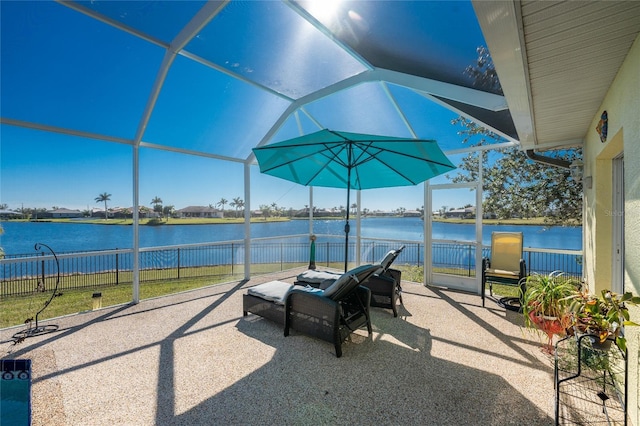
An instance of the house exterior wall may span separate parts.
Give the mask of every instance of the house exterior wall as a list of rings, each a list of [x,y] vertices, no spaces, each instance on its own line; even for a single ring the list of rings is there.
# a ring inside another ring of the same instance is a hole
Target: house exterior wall
[[[586,131],[584,149],[584,176],[593,176],[592,188],[584,188],[584,249],[585,279],[590,291],[598,294],[603,289],[611,288],[613,249],[613,218],[616,213],[613,206],[612,185],[613,158],[624,154],[624,247],[625,253],[624,290],[640,296],[640,68],[640,37],[637,37],[590,126]],[[628,411],[631,424],[640,426],[640,327],[625,327],[628,349]],[[596,130],[602,111],[608,112],[608,136],[603,144]],[[640,307],[630,306],[631,320],[640,324]]]
[[[185,208],[177,210],[176,213],[178,217],[185,218],[223,218],[223,212],[219,210],[213,208],[202,206],[190,206]]]
[[[82,217],[82,212],[78,211],[79,212],[72,212],[56,213],[52,213],[52,217],[55,218],[78,218]]]
[[[76,210],[60,209],[56,210],[48,211],[42,215],[42,217],[59,218],[81,218],[83,215],[82,211]]]

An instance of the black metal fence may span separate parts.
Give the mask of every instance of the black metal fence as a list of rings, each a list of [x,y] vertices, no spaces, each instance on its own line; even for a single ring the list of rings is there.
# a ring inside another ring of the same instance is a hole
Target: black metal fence
[[[144,282],[202,277],[225,277],[244,276],[245,248],[243,241],[139,249],[139,282]],[[133,251],[128,249],[80,253],[61,253],[57,254],[60,277],[59,290],[105,287],[133,283]],[[35,255],[20,255],[0,260],[0,297],[31,294],[35,291],[47,291],[54,286],[58,270],[54,256],[42,253]],[[309,243],[281,240],[277,241],[260,240],[251,244],[249,255],[252,275],[272,272],[308,265],[310,253]],[[475,243],[437,241],[432,244],[432,262],[434,270],[453,275],[474,276],[476,272]],[[530,249],[525,249],[528,271],[545,274],[557,270],[578,278],[582,276],[581,251]],[[359,260],[363,263],[374,263],[381,260],[388,251],[405,244],[404,252],[396,261],[396,265],[422,266],[424,262],[424,244],[417,242],[362,239]],[[344,243],[340,238],[328,237],[316,242],[315,262],[318,267],[339,265],[344,262]],[[355,243],[350,243],[349,262],[354,265],[357,260]],[[483,247],[483,256],[490,256],[489,247]]]

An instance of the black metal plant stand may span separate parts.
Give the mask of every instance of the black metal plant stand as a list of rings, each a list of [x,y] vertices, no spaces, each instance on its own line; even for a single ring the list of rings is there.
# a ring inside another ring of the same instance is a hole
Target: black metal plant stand
[[[29,324],[28,328],[13,335],[13,338],[16,342],[24,340],[25,338],[50,333],[55,331],[60,327],[57,325],[52,325],[52,324],[40,326],[38,322],[38,317],[50,304],[54,297],[59,296],[58,289],[60,281],[60,270],[59,261],[56,254],[48,245],[41,243],[36,243],[34,247],[36,251],[43,251],[43,247],[49,250],[54,258],[56,266],[56,284],[50,298],[45,302],[43,307],[35,314],[35,324],[32,328],[33,317],[28,318],[24,323]],[[44,286],[44,265],[43,268],[42,286]]]
[[[627,400],[627,355],[612,341],[609,349],[597,349],[592,346],[589,335],[567,337],[558,341],[555,348],[555,366],[554,370],[555,386],[555,425],[562,425],[628,425],[628,417],[626,412]]]

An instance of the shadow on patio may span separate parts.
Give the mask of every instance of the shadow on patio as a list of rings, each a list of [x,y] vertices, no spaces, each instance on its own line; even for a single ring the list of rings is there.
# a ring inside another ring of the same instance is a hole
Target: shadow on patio
[[[500,308],[483,309],[477,296],[405,283],[400,318],[393,318],[391,311],[372,307],[373,337],[369,339],[363,329],[344,345],[344,357],[337,359],[330,344],[295,333],[285,338],[280,327],[257,316],[242,317],[242,295],[247,287],[273,279],[290,280],[295,273],[290,272],[256,278],[247,283],[236,282],[143,302],[137,305],[113,308],[52,320],[61,326],[58,333],[32,338],[14,347],[6,340],[15,330],[2,330],[3,358],[33,358],[33,422],[37,424],[306,424],[539,424],[553,424],[553,383],[551,362],[540,352],[538,338],[522,331],[514,316]]]

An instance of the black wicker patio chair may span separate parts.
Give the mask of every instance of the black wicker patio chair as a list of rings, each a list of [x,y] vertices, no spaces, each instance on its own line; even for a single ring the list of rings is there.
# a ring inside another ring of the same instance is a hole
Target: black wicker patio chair
[[[365,325],[370,336],[372,331],[369,309],[371,294],[369,289],[359,285],[379,269],[380,265],[375,265],[362,265],[345,273],[330,286],[323,290],[317,288],[298,286],[278,281],[274,281],[249,288],[247,294],[243,295],[243,312],[245,316],[250,312],[284,325],[284,335],[288,337],[291,329],[334,344],[337,358],[342,356],[342,343],[351,333]]]
[[[380,268],[371,277],[361,284],[371,290],[371,306],[391,309],[395,318],[398,316],[397,305],[398,300],[402,305],[401,271],[396,269],[391,269],[391,266],[395,260],[401,253],[405,247],[404,245],[399,248],[389,251],[380,262]],[[322,271],[308,270],[298,275],[295,284],[300,285],[308,285],[322,289],[327,287],[333,283],[341,274],[328,271]]]

